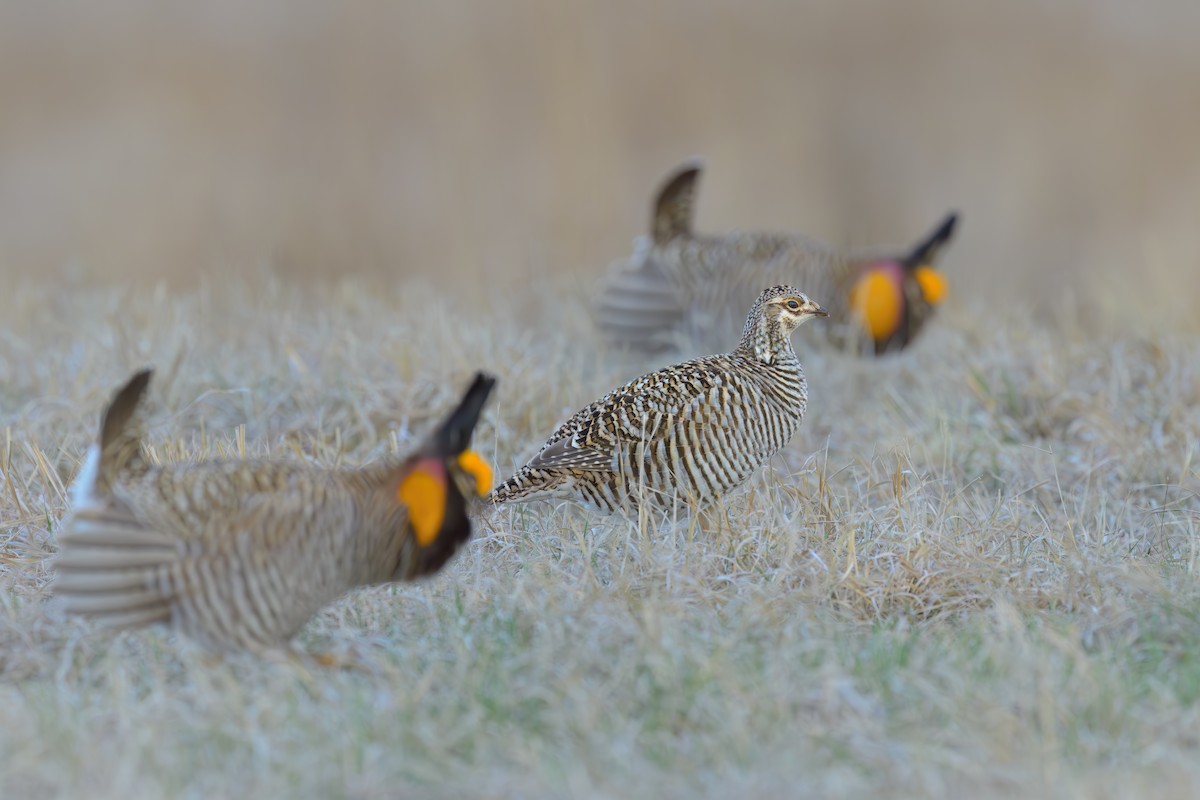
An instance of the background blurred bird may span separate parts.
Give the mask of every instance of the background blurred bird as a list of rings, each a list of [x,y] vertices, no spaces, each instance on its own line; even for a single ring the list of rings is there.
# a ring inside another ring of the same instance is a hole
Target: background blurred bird
[[[807,383],[789,336],[802,323],[815,316],[826,316],[825,309],[791,286],[777,286],[762,292],[748,315],[740,343],[732,352],[688,361],[637,378],[576,413],[559,427],[533,458],[485,499],[494,504],[553,496],[565,496],[583,500],[605,511],[633,511],[644,505],[670,510],[678,503],[701,506],[744,482],[790,439],[802,421],[807,403]]]
[[[53,588],[68,613],[82,614],[119,628],[163,622],[219,652],[241,649],[261,652],[281,650],[318,609],[355,587],[417,578],[438,571],[471,535],[467,506],[490,488],[491,470],[467,446],[495,380],[479,372],[457,406],[420,447],[406,457],[355,469],[326,469],[295,461],[233,460],[155,466],[144,457],[141,445],[145,431],[143,398],[152,374],[147,370],[135,374],[115,396],[104,415],[97,443],[90,449],[73,489],[73,507],[60,532]]]
[[[695,234],[692,228],[701,163],[690,161],[668,179],[656,197],[650,236],[639,238],[632,257],[615,263],[603,282],[595,311],[596,323],[610,344],[642,352],[695,348],[710,349],[735,330],[742,311],[764,284],[797,284],[824,300],[831,319],[825,333],[837,346],[852,352],[877,355],[907,347],[917,336],[947,293],[946,281],[933,264],[954,233],[958,215],[951,213],[924,239],[904,254],[844,254],[814,239],[799,235],[745,232],[710,235]]]

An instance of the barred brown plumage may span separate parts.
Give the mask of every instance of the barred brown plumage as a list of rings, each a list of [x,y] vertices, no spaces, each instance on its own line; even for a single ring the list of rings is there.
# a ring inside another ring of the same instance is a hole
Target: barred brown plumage
[[[453,411],[411,455],[360,468],[327,469],[296,461],[230,460],[155,466],[144,457],[141,446],[145,430],[142,399],[152,374],[148,370],[137,373],[114,397],[73,488],[72,508],[59,534],[52,589],[66,612],[90,616],[117,628],[164,622],[215,650],[281,650],[318,609],[355,587],[417,578],[438,571],[471,535],[468,507],[487,491],[491,471],[467,446],[495,380],[479,372]]]
[[[596,324],[610,344],[635,351],[652,352],[697,346],[707,350],[720,345],[736,328],[743,310],[763,285],[788,284],[802,286],[825,303],[831,322],[823,327],[826,335],[837,347],[853,352],[876,355],[905,348],[916,338],[945,294],[945,281],[932,265],[954,233],[958,215],[950,213],[929,235],[905,254],[866,253],[846,254],[808,236],[750,232],[704,235],[693,233],[692,220],[701,165],[692,161],[668,178],[657,196],[649,236],[640,238],[632,256],[613,264],[602,283],[595,309]]]
[[[702,505],[740,485],[789,441],[802,421],[807,403],[807,386],[803,370],[789,339],[793,330],[809,318],[827,313],[800,291],[788,286],[777,286],[762,292],[748,315],[740,344],[732,352],[685,362],[639,377],[586,407],[561,425],[532,459],[486,498],[486,502],[500,503],[560,495],[579,498],[605,511],[632,511],[643,505],[670,510],[676,503]]]

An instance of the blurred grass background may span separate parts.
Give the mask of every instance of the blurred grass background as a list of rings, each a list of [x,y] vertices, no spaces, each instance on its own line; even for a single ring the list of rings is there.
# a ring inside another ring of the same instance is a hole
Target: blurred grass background
[[[965,224],[947,262],[958,295],[1010,299],[1057,311],[1064,287],[1103,284],[1102,300],[1117,314],[1150,311],[1195,325],[1190,309],[1200,289],[1200,6],[1191,0],[958,3],[952,0],[757,2],[365,2],[334,4],[315,0],[205,3],[63,0],[0,4],[0,271],[7,275],[71,273],[100,279],[157,276],[178,280],[266,264],[285,275],[421,275],[446,288],[486,275],[499,282],[551,275],[596,273],[644,230],[654,186],[683,158],[702,154],[708,163],[699,216],[701,227],[800,230],[841,245],[910,243],[951,207],[962,211]]]

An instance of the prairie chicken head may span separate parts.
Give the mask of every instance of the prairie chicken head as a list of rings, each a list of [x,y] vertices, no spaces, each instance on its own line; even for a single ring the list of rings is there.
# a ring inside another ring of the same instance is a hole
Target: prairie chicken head
[[[919,243],[906,255],[896,258],[879,258],[858,262],[858,268],[850,271],[852,283],[849,289],[850,309],[865,338],[864,344],[876,355],[904,348],[917,336],[947,294],[947,282],[935,266],[938,253],[952,238],[957,222],[957,215],[952,213],[947,216],[931,234]]]
[[[468,447],[482,409],[496,380],[479,372],[458,406],[427,439],[423,446],[411,455],[397,472],[393,498],[404,508],[416,545],[416,563],[403,566],[415,575],[437,571],[471,535],[471,524],[467,512],[491,490],[492,471],[484,459]]]
[[[769,363],[781,349],[790,350],[790,335],[803,323],[815,317],[828,317],[827,311],[801,291],[790,286],[779,285],[765,290],[761,293],[747,316],[741,343]]]
[[[828,313],[823,307],[798,290],[787,286],[777,286],[765,292],[760,299],[764,315],[768,321],[778,325],[785,335],[789,334],[805,322],[815,317],[827,317]]]

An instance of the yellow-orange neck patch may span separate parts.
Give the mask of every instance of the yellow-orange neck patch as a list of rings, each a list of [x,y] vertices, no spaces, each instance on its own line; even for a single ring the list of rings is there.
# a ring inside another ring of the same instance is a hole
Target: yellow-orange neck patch
[[[915,271],[915,277],[921,289],[924,299],[932,305],[937,305],[944,299],[948,291],[947,281],[938,271],[929,265],[919,266]]]
[[[872,338],[876,340],[882,340],[892,335],[897,329],[900,323],[903,303],[900,287],[894,278],[883,271],[873,270],[865,275],[855,284],[850,293],[851,306]]]
[[[493,475],[491,468],[478,453],[472,450],[465,450],[458,458],[458,464],[463,470],[474,478],[476,493],[481,497],[487,494],[492,487]]]
[[[432,543],[437,537],[445,517],[447,497],[447,487],[444,475],[438,474],[423,464],[419,464],[403,478],[397,490],[397,500],[407,507],[409,521],[418,544],[423,547]]]

